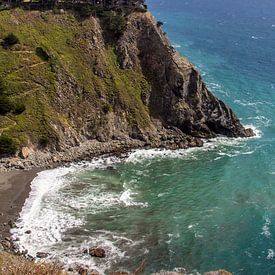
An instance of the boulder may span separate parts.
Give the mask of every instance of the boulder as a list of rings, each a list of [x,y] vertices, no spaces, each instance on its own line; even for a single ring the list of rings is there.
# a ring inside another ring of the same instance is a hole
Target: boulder
[[[9,241],[5,240],[1,242],[2,246],[3,246],[4,250],[10,250],[11,248],[11,243]]]
[[[31,230],[27,230],[26,232],[25,230],[25,234],[31,234]]]
[[[93,257],[103,258],[106,257],[106,253],[104,249],[102,248],[96,247],[95,247],[88,249],[84,249],[83,253],[84,252],[86,254],[88,254]]]
[[[46,258],[50,255],[48,253],[42,252],[37,252],[36,255],[36,257],[42,259],[42,258]]]
[[[10,227],[11,228],[16,228],[16,224],[12,221],[10,220],[8,223],[8,224]]]
[[[26,159],[33,153],[33,150],[28,147],[24,147],[21,149],[20,156],[21,158]]]

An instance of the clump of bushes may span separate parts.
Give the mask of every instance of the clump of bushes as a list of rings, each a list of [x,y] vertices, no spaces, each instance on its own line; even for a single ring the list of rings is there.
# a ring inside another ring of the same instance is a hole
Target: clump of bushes
[[[50,57],[51,56],[47,53],[47,49],[46,51],[43,47],[37,47],[36,50],[36,55],[40,57],[43,61],[49,61]]]
[[[9,34],[3,39],[1,43],[2,47],[6,49],[10,48],[15,45],[19,43],[19,39],[18,38],[15,34],[11,33]]]
[[[12,113],[16,115],[18,115],[24,112],[25,110],[25,105],[21,102],[16,101],[12,101],[7,93],[6,93],[4,85],[2,81],[0,81],[0,115],[5,115],[11,112]]]
[[[89,17],[94,11],[95,13],[95,8],[93,6],[86,4],[84,5],[76,5],[74,8],[74,9],[78,14],[81,17],[86,18],[84,17]]]
[[[0,115],[4,115],[8,113],[12,110],[12,105],[8,97],[4,96],[5,95],[0,95]]]
[[[0,155],[12,155],[16,153],[17,149],[18,149],[16,144],[14,140],[10,137],[5,135],[1,135],[3,136],[0,136]]]
[[[127,22],[126,16],[123,12],[119,11],[116,11],[106,10],[99,13],[98,14],[100,21],[101,26],[104,32],[104,37],[107,42],[115,42],[121,36],[123,32],[126,28]]]

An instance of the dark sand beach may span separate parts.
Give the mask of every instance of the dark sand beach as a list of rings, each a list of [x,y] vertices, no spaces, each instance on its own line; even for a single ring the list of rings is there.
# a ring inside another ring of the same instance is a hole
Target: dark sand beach
[[[24,203],[30,191],[30,184],[37,174],[42,169],[35,169],[28,171],[19,171],[1,172],[0,175],[0,237],[4,238],[9,235],[10,226],[8,224],[9,221],[16,221]]]

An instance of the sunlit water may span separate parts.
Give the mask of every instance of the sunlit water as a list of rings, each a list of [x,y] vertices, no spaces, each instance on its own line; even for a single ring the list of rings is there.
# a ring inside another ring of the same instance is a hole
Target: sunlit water
[[[106,273],[110,270],[133,270],[146,258],[145,274],[161,270],[179,270],[184,267],[189,273],[200,272],[224,268],[238,274],[275,274],[275,148],[274,143],[275,93],[275,5],[273,1],[243,1],[215,0],[165,1],[149,0],[149,7],[157,18],[165,23],[164,27],[175,47],[198,67],[211,90],[232,107],[244,124],[254,126],[257,130],[257,138],[244,140],[217,139],[207,143],[204,148],[175,151],[140,150],[131,153],[123,159],[103,158],[65,168],[41,172],[32,184],[32,191],[21,214],[18,227],[13,234],[20,237],[20,245],[34,255],[38,252],[49,252],[51,257],[61,259],[69,266],[77,262]],[[104,259],[94,259],[82,253],[83,247],[98,246],[105,248],[108,256]],[[25,230],[31,230],[31,234],[25,234]]]

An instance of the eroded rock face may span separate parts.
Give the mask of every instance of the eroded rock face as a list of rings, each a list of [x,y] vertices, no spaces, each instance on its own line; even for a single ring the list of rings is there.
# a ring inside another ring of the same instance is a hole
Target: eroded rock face
[[[82,145],[91,140],[103,142],[119,141],[125,142],[140,141],[151,147],[164,147],[172,149],[185,148],[193,146],[202,146],[202,138],[209,138],[224,135],[231,137],[246,137],[254,135],[251,129],[245,129],[231,109],[209,92],[196,68],[190,62],[175,51],[163,32],[149,12],[134,12],[127,17],[128,22],[117,41],[108,41],[106,37],[112,36],[112,31],[108,34],[103,22],[98,18],[91,16],[81,20],[68,20],[73,14],[67,11],[58,15],[48,12],[32,11],[25,11],[21,13],[11,10],[0,25],[4,29],[7,25],[16,33],[22,33],[22,28],[27,25],[35,35],[36,46],[28,36],[24,37],[24,45],[18,45],[18,55],[6,58],[2,66],[10,68],[19,84],[27,80],[28,84],[23,86],[18,95],[26,105],[19,124],[7,117],[2,116],[9,127],[0,129],[1,134],[8,134],[18,145],[18,154],[24,162],[37,158],[33,155],[40,151],[54,153]],[[44,38],[50,43],[46,49],[42,49],[47,58],[37,55],[37,47],[42,48]],[[59,42],[55,44],[52,35],[56,35],[56,29],[61,30]],[[3,78],[5,86],[15,85],[8,76]],[[14,64],[28,68],[23,75]],[[17,17],[20,24],[14,24],[13,17]],[[48,30],[40,36],[40,29]],[[17,163],[18,168],[24,168],[21,163]],[[27,49],[28,59],[24,55]],[[63,33],[69,35],[62,37]],[[12,54],[11,51],[4,54]],[[33,90],[37,92],[29,94]]]
[[[143,73],[151,84],[151,92],[149,96],[149,107],[151,112],[156,118],[160,119],[165,126],[175,126],[184,133],[197,137],[204,138],[210,138],[221,134],[231,137],[246,137],[253,136],[253,131],[250,129],[245,129],[231,109],[211,94],[205,85],[199,73],[191,63],[174,50],[163,32],[157,25],[151,14],[147,12],[143,14],[138,13],[130,15],[127,29],[118,43],[117,50],[122,68],[135,70]]]

